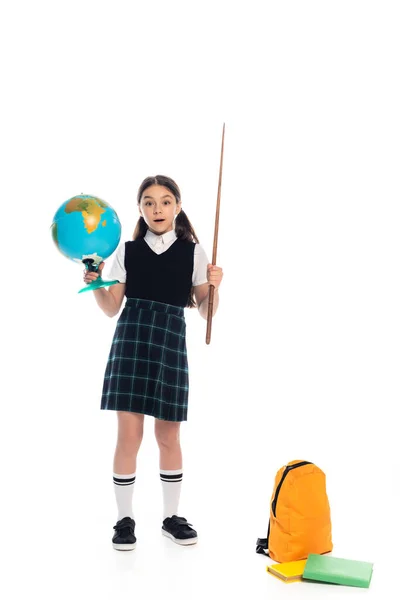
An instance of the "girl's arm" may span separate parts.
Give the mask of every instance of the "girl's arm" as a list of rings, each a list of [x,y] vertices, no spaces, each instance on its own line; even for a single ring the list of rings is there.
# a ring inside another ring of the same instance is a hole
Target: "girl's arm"
[[[194,287],[194,294],[200,315],[205,319],[207,319],[208,313],[208,304],[210,284],[214,285],[213,316],[214,316],[217,310],[219,302],[219,296],[218,289],[223,276],[223,272],[221,268],[210,264],[208,264],[207,271],[207,276],[208,282]]]
[[[108,290],[105,288],[99,288],[93,292],[97,303],[99,306],[107,316],[111,317],[115,316],[119,312],[124,296],[126,284],[124,283],[118,283],[109,287]],[[105,263],[101,262],[97,272],[84,270],[84,283],[90,283],[96,280],[102,273]]]
[[[201,316],[205,319],[207,319],[208,311],[209,288],[209,284],[207,283],[194,287],[194,294],[199,312]],[[213,317],[217,310],[219,302],[219,294],[217,289],[214,290],[213,309]]]
[[[103,311],[107,316],[112,317],[118,314],[121,307],[125,292],[126,283],[118,283],[109,287],[108,290],[105,288],[99,288],[93,292],[98,305]]]

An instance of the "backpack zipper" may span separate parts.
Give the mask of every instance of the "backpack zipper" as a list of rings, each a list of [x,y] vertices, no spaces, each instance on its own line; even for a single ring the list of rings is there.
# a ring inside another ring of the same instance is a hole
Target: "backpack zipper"
[[[272,502],[271,506],[274,517],[276,517],[276,506],[279,493],[282,486],[283,482],[290,471],[296,468],[307,465],[312,463],[308,461],[303,461],[286,467],[284,472],[283,472],[281,480],[278,485],[275,494],[275,496]]]

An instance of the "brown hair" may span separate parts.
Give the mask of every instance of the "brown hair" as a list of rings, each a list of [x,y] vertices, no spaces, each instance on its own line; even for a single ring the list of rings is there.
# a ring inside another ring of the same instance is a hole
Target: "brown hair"
[[[141,198],[145,190],[152,185],[159,185],[167,188],[172,193],[178,204],[181,200],[181,193],[179,188],[175,181],[169,177],[160,175],[150,176],[143,180],[138,190],[137,201],[139,206]],[[175,219],[175,232],[178,238],[184,241],[199,243],[197,236],[186,214],[181,210]],[[135,227],[133,235],[133,240],[144,237],[146,234],[148,227],[143,217],[141,215]],[[196,306],[193,287],[192,286],[189,296],[187,306],[191,308]]]

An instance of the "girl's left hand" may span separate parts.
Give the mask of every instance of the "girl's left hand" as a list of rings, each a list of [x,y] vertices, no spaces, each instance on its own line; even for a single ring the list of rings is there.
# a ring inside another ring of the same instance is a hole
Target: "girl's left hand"
[[[207,278],[209,285],[213,285],[215,288],[217,290],[221,282],[223,277],[223,273],[222,268],[219,267],[211,264],[207,264]]]

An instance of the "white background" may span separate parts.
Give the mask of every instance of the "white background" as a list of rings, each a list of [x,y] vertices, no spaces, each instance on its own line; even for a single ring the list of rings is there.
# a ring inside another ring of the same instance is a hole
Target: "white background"
[[[0,16],[1,94],[1,215],[2,303],[1,536],[4,597],[78,598],[155,597],[181,599],[258,594],[302,598],[357,595],[361,590],[301,583],[288,587],[265,573],[267,559],[255,554],[255,539],[266,534],[270,496],[276,471],[290,459],[312,460],[325,471],[332,512],[334,555],[375,562],[369,597],[378,598],[392,586],[388,575],[397,558],[399,483],[398,421],[394,417],[399,399],[399,162],[400,156],[399,3],[380,1],[183,2],[71,1],[67,2],[2,2]],[[145,176],[161,173],[173,177],[181,187],[184,208],[211,258],[222,124],[226,123],[218,261],[225,274],[209,347],[205,343],[205,323],[195,311],[186,311],[191,384],[189,419],[182,427],[185,471],[180,510],[199,530],[199,544],[192,548],[180,548],[160,535],[162,501],[152,420],[148,418],[138,464],[134,501],[138,543],[133,553],[116,553],[110,544],[116,512],[111,479],[116,429],[115,413],[99,411],[102,379],[115,323],[101,313],[91,295],[79,295],[83,270],[57,252],[48,231],[54,214],[63,201],[81,192],[100,196],[115,208],[123,225],[123,240],[130,239],[137,219],[136,190]]]

